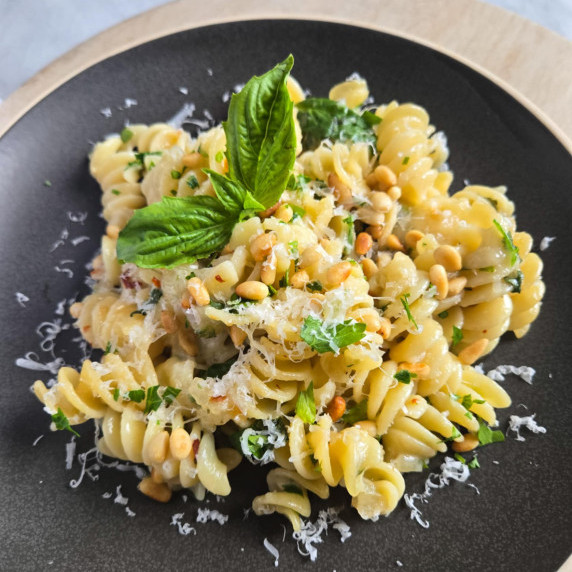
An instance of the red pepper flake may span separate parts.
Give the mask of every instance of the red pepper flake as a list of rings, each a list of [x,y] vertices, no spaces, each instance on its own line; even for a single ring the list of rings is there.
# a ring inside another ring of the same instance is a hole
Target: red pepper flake
[[[155,277],[153,277],[152,280],[153,285],[157,288],[159,289],[161,288],[161,284],[160,280]]]
[[[215,278],[218,281],[216,282],[223,283],[224,281],[224,280],[220,275],[216,275]]]
[[[199,438],[192,441],[192,448],[195,458],[198,453],[200,442]]]
[[[143,286],[140,282],[133,280],[129,274],[121,274],[120,278],[122,285],[125,289],[133,289],[140,288]]]
[[[221,396],[212,397],[211,396],[210,401],[218,402],[223,400],[227,398],[226,397],[225,395],[221,395]]]

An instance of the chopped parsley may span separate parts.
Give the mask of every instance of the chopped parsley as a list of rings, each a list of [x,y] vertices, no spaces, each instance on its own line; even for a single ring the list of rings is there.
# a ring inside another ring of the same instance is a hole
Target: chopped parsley
[[[215,160],[220,163],[222,162],[224,158],[224,154],[222,151],[218,151],[215,156]]]
[[[177,180],[181,178],[182,174],[181,172],[174,169],[172,170],[171,171],[171,178]]]
[[[115,195],[120,195],[120,191],[117,189],[113,189],[112,188],[111,193]]]
[[[367,399],[361,400],[361,402],[346,410],[341,419],[342,422],[347,424],[352,425],[360,421],[367,419],[367,406],[368,404]]]
[[[157,410],[160,406],[162,402],[161,398],[158,393],[160,385],[155,385],[147,388],[146,401],[144,412],[146,414]]]
[[[468,463],[468,467],[471,469],[480,468],[480,465],[478,461],[477,455],[475,455],[472,460]]]
[[[484,404],[486,400],[477,399],[473,399],[471,395],[467,394],[462,397],[461,401],[461,405],[467,409],[468,411],[472,406],[474,404]]]
[[[439,313],[438,316],[440,319],[444,319],[448,317],[449,313],[446,309],[445,311]]]
[[[463,338],[463,334],[461,329],[456,326],[453,326],[452,342],[451,347],[454,348],[457,344],[461,342]]]
[[[405,156],[402,162],[402,165],[407,165],[409,163],[410,159],[410,157],[409,156]]]
[[[506,232],[499,222],[494,218],[493,223],[501,235],[503,243],[505,249],[510,255],[510,262],[512,267],[518,261],[519,255],[519,249],[514,244],[511,234]]]
[[[121,132],[120,137],[122,142],[125,143],[129,142],[132,138],[134,134],[131,130],[126,127]]]
[[[306,283],[306,287],[307,289],[312,292],[321,291],[325,290],[324,289],[320,281],[317,280]]]
[[[512,287],[512,292],[516,293],[520,293],[521,291],[522,284],[524,277],[523,273],[519,269],[517,272],[510,275],[511,276],[504,277],[504,281]]]
[[[225,308],[225,304],[222,302],[214,300],[211,300],[209,303],[210,306],[216,309],[221,310]]]
[[[145,167],[145,158],[149,156],[159,156],[163,154],[160,150],[155,152],[139,152],[134,154],[134,160],[127,164],[126,169],[132,167],[136,167],[140,169]]]
[[[288,202],[287,206],[288,206],[292,209],[293,213],[293,218],[290,220],[293,221],[298,218],[303,218],[306,213],[305,209],[297,205]]]
[[[297,175],[291,174],[287,184],[287,188],[291,189],[298,192],[302,191],[306,186],[312,180],[309,176],[303,175]]]
[[[141,389],[137,390],[130,390],[127,395],[128,395],[128,399],[133,402],[138,403],[142,402],[145,397],[145,390]]]
[[[187,178],[186,183],[192,190],[197,189],[199,186],[199,182],[197,178],[193,173],[192,175],[191,175]]]
[[[62,408],[58,408],[57,413],[51,415],[52,422],[53,422],[57,430],[66,430],[72,433],[79,438],[79,433],[72,428],[68,419],[61,409]]]
[[[225,362],[212,364],[205,370],[201,370],[197,371],[197,376],[205,378],[221,378],[228,373],[232,366],[238,359],[238,354]]]
[[[300,334],[303,340],[313,349],[319,353],[332,352],[337,352],[342,348],[355,343],[362,339],[365,335],[366,324],[362,323],[358,323],[348,320],[334,326],[325,326],[322,321],[312,316],[309,316],[305,318]]]
[[[104,353],[104,355],[110,354],[112,350],[112,346],[111,341],[108,341],[105,349],[103,353]]]
[[[466,461],[464,457],[458,453],[455,453],[454,456],[455,459],[463,464],[466,464]]]
[[[398,371],[393,377],[399,382],[405,384],[409,384],[413,378],[419,377],[418,376],[418,375],[406,369],[405,369]]]
[[[288,267],[285,272],[282,278],[280,279],[279,284],[280,287],[285,288],[289,286],[290,284],[290,276],[289,278],[290,272],[290,267]]]
[[[295,410],[296,414],[304,423],[313,424],[316,420],[316,406],[314,398],[313,385],[313,380],[306,390],[301,391],[298,396]]]
[[[453,425],[452,428],[452,433],[450,437],[441,440],[440,443],[444,443],[449,441],[453,441],[458,438],[462,436],[458,429]]]
[[[485,421],[479,418],[479,429],[477,435],[480,444],[485,445],[497,442],[501,442],[505,440],[504,434],[499,430],[493,430],[489,427]]]
[[[406,313],[408,320],[413,324],[416,329],[418,329],[418,325],[413,316],[411,312],[410,307],[408,301],[409,295],[411,294],[407,293],[400,297],[400,299],[401,303]]]
[[[49,187],[53,186],[52,185],[51,181],[49,180],[45,180],[44,182],[44,186]]]

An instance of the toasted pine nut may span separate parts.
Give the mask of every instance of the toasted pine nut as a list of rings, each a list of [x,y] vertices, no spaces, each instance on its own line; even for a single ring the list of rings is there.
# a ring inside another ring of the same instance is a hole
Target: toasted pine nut
[[[329,173],[327,182],[329,187],[334,189],[334,196],[337,201],[342,204],[349,204],[353,202],[352,197],[352,193],[350,189],[340,179],[338,175],[334,173]]]
[[[70,306],[69,311],[70,314],[72,318],[77,319],[78,319],[81,313],[83,307],[83,303],[81,302],[75,302]]]
[[[150,478],[151,478],[153,482],[159,484],[164,482],[163,474],[154,467],[152,467],[151,470],[151,474]]]
[[[471,433],[466,433],[464,437],[463,441],[454,441],[452,444],[452,449],[456,452],[462,453],[463,452],[467,452],[473,450],[478,446],[479,442],[478,437]]]
[[[159,502],[167,503],[171,499],[172,493],[171,489],[166,484],[154,482],[151,477],[147,477],[139,483],[138,488],[145,495]]]
[[[247,336],[246,332],[245,332],[236,325],[231,325],[229,332],[230,337],[233,343],[237,348],[241,346],[244,342]]]
[[[352,269],[350,262],[346,261],[338,263],[328,269],[326,275],[326,279],[329,285],[333,287],[337,287],[342,283],[350,276]]]
[[[373,240],[371,234],[364,232],[360,232],[356,238],[355,245],[356,253],[360,255],[364,255],[372,248],[373,244]]]
[[[372,437],[376,437],[377,430],[375,422],[370,420],[361,420],[363,421],[356,422],[353,426],[358,428],[366,432]]]
[[[271,255],[262,263],[260,278],[262,282],[268,285],[270,285],[274,283],[276,276],[276,260],[275,256]]]
[[[372,237],[372,238],[376,240],[380,238],[383,232],[383,227],[380,225],[370,225],[367,230]]]
[[[417,230],[411,230],[406,233],[405,238],[405,242],[408,247],[413,248],[415,247],[418,241],[422,239],[424,235],[421,231]]]
[[[302,254],[300,259],[299,268],[306,268],[315,264],[321,260],[322,256],[320,252],[318,251],[316,246],[312,246],[314,247],[309,247],[304,250]]]
[[[180,427],[173,430],[169,439],[170,450],[172,454],[176,459],[181,460],[189,456],[192,446],[192,442],[188,432],[184,428]]]
[[[267,218],[273,215],[277,210],[280,207],[281,203],[279,200],[275,205],[273,205],[267,209],[257,214],[262,219]]]
[[[398,186],[392,186],[391,188],[386,191],[388,195],[392,201],[396,201],[400,198],[402,194],[402,189]]]
[[[260,262],[264,260],[271,252],[273,247],[277,241],[276,235],[272,233],[258,234],[252,241],[250,245],[250,250],[253,257],[255,261]]]
[[[346,408],[346,402],[344,398],[340,396],[335,396],[332,400],[328,405],[326,409],[326,413],[329,414],[333,422],[338,421],[342,417],[345,412]]]
[[[484,352],[490,341],[486,338],[482,338],[474,342],[460,351],[458,355],[459,359],[463,364],[468,365],[472,364],[483,355]]]
[[[379,318],[381,322],[381,326],[377,332],[381,335],[383,339],[388,339],[391,333],[391,321],[384,317]]]
[[[366,324],[366,331],[371,332],[377,332],[382,326],[381,318],[376,310],[372,308],[362,308],[350,312],[350,317],[356,320],[357,322]]]
[[[377,189],[379,184],[379,182],[374,172],[373,172],[368,175],[367,175],[365,179],[367,186],[371,189]]]
[[[401,370],[405,369],[412,373],[415,373],[419,378],[424,379],[428,378],[431,372],[431,368],[428,364],[421,362],[409,363],[411,362],[400,362],[397,369]]]
[[[262,282],[256,281],[247,281],[240,284],[236,286],[236,292],[238,296],[251,300],[262,300],[269,295],[269,290],[267,285]]]
[[[445,245],[437,247],[433,254],[436,262],[444,267],[447,272],[454,272],[460,270],[462,267],[462,259],[460,253],[453,247],[449,245]]]
[[[397,250],[402,251],[404,250],[404,247],[400,240],[396,235],[392,233],[387,238],[386,242],[386,246],[393,250]]]
[[[120,229],[117,225],[109,224],[108,224],[106,228],[106,232],[107,236],[113,239],[117,239],[120,231]]]
[[[160,463],[164,462],[168,454],[169,440],[169,434],[165,429],[159,433],[155,434],[149,443],[147,447],[148,456],[152,463]]]
[[[361,262],[362,267],[364,275],[369,279],[370,278],[378,271],[378,268],[376,264],[372,260],[368,258],[364,258]]]
[[[206,287],[201,279],[197,277],[193,277],[188,281],[187,285],[187,289],[189,293],[195,301],[199,306],[207,306],[210,302],[210,296]]]
[[[369,198],[371,202],[371,208],[377,212],[384,213],[388,212],[391,208],[393,204],[389,196],[384,192],[378,192],[374,191],[370,193]]]
[[[292,287],[299,289],[303,288],[310,280],[308,273],[304,270],[299,270],[293,274],[290,280],[290,283]]]
[[[448,284],[449,296],[453,296],[458,294],[462,292],[467,283],[467,277],[457,277],[450,280]]]
[[[382,188],[386,189],[393,186],[397,184],[397,177],[391,169],[385,165],[379,165],[375,168],[374,173]]]
[[[437,290],[438,299],[442,300],[446,298],[448,293],[449,285],[445,268],[439,264],[434,264],[429,270],[429,278],[432,284],[434,284]]]
[[[183,156],[182,159],[182,164],[186,167],[193,169],[198,168],[202,161],[202,157],[201,154],[197,152],[193,152]]]
[[[185,331],[179,330],[178,337],[179,345],[188,355],[192,357],[198,355],[199,349],[195,334],[191,329]]]
[[[293,217],[293,212],[292,208],[288,205],[282,205],[276,210],[275,217],[282,221],[287,223],[290,222]]]
[[[161,323],[166,332],[170,334],[176,332],[178,328],[178,324],[176,320],[173,315],[167,311],[162,311],[160,317]]]

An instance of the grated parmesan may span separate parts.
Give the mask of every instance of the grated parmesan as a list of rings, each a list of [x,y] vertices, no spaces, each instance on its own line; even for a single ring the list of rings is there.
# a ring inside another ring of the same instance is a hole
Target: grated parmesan
[[[19,292],[16,292],[15,296],[18,303],[21,307],[26,307],[26,301],[27,303],[30,299],[30,298],[24,294]]]
[[[72,440],[66,444],[66,458],[65,462],[66,470],[71,470],[73,463],[76,447],[75,437],[72,437]]]
[[[197,513],[196,522],[201,523],[206,523],[209,521],[217,521],[220,525],[224,525],[229,519],[228,515],[225,515],[216,510],[212,510],[207,508],[199,508]]]
[[[186,522],[182,522],[183,516],[184,518],[184,513],[175,513],[171,518],[170,526],[177,526],[179,534],[184,535],[182,536],[187,536],[192,533],[196,536],[196,529]]]
[[[264,538],[263,544],[266,549],[274,558],[275,559],[274,564],[275,567],[278,567],[279,563],[279,552],[277,548],[269,542],[267,538]]]
[[[524,381],[532,386],[532,381],[536,372],[534,368],[527,366],[500,365],[495,368],[487,372],[487,376],[494,381],[499,382],[505,381],[505,376],[508,374],[513,374],[519,377]]]
[[[513,431],[516,435],[515,440],[520,441],[525,441],[526,439],[520,435],[520,428],[523,427],[536,434],[543,434],[547,432],[546,428],[539,426],[535,420],[536,413],[530,416],[522,417],[511,415],[509,419],[509,426],[508,430]]]
[[[555,235],[554,237],[544,236],[546,237],[543,237],[540,243],[539,248],[542,252],[548,249],[550,245],[556,239]]]

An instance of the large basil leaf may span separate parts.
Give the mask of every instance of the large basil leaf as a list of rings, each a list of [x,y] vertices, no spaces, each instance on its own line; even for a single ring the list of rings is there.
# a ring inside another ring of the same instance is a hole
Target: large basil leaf
[[[325,98],[309,98],[297,104],[298,112],[298,119],[303,135],[302,142],[304,149],[313,149],[319,146],[320,142],[325,139],[343,142],[366,142],[375,145],[377,139],[372,127],[373,122],[369,116],[362,116],[341,103]]]
[[[208,169],[204,169],[204,172],[209,176],[215,192],[223,207],[230,212],[239,212],[243,209],[243,205],[246,199],[247,192],[242,185],[214,171]]]
[[[127,225],[119,234],[117,245],[117,257],[122,262],[132,262],[141,267],[152,268],[169,268],[206,257],[215,252],[222,250],[229,240],[240,211],[227,211],[216,198],[208,196],[196,196],[183,198],[166,197],[159,203],[155,203],[144,208],[136,210]]]
[[[230,178],[243,184],[257,201],[266,207],[270,207],[278,201],[286,186],[295,158],[296,140],[293,116],[293,105],[286,87],[286,82],[293,63],[292,55],[261,77],[254,76],[239,93],[233,95],[229,107],[228,120],[223,123],[227,141],[227,154]]]

